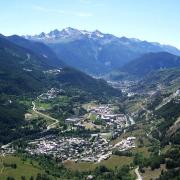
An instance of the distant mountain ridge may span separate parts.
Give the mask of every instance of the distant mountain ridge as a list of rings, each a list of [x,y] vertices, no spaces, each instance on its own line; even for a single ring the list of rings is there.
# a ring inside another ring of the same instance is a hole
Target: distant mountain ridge
[[[165,69],[177,67],[180,67],[180,57],[166,52],[160,52],[156,53],[149,53],[144,55],[139,58],[132,61],[122,67],[121,70],[130,74],[137,76],[143,76],[153,71]]]
[[[147,76],[151,73],[156,73],[156,71],[169,69],[172,68],[180,68],[180,57],[166,52],[159,52],[155,53],[148,53],[141,56],[141,57],[134,60],[128,63],[122,67],[116,70],[109,75],[111,79],[116,80],[120,80],[125,78],[134,79],[141,79]]]
[[[68,27],[60,31],[56,29],[48,33],[41,32],[41,34],[32,36],[28,35],[23,37],[25,38],[34,41],[42,42],[49,46],[57,55],[59,58],[64,60],[67,65],[74,67],[91,74],[103,74],[111,71],[118,68],[135,59],[147,53],[152,52],[160,52],[165,51],[176,55],[180,55],[180,50],[172,46],[166,45],[162,45],[158,43],[143,41],[133,38],[119,37],[109,34],[105,34],[97,30],[92,32],[84,30],[80,30]]]

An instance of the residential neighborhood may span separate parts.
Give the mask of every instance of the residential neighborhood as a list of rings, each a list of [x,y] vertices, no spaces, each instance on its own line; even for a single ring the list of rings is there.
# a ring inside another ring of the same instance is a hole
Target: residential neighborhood
[[[69,128],[63,132],[67,132],[73,130],[85,130],[88,123],[91,123],[94,127],[99,128],[99,133],[91,133],[89,137],[81,137],[57,136],[51,135],[29,142],[29,146],[25,150],[31,154],[44,154],[51,155],[55,157],[60,161],[65,161],[69,160],[77,162],[77,161],[94,162],[100,162],[109,158],[115,148],[120,151],[126,151],[135,147],[135,143],[136,137],[129,137],[120,141],[114,145],[111,144],[111,138],[118,137],[123,131],[127,127],[133,124],[133,119],[125,114],[118,114],[114,113],[114,109],[112,104],[99,104],[101,105],[90,106],[87,110],[89,116],[75,117],[70,117],[64,120],[68,127]],[[102,120],[104,123],[99,126],[96,125],[96,120],[98,119]],[[91,118],[92,115],[94,118],[94,122]]]
[[[121,151],[125,151],[135,147],[135,137],[129,137],[126,139],[124,139],[113,146],[110,142],[110,141],[104,138],[98,134],[91,134],[93,135],[89,138],[71,137],[63,137],[49,136],[30,142],[29,141],[29,146],[25,150],[31,154],[43,154],[52,155],[58,159],[60,161],[64,161],[69,160],[77,162],[77,161],[96,162],[100,162],[107,159],[111,156],[113,150],[116,149]]]

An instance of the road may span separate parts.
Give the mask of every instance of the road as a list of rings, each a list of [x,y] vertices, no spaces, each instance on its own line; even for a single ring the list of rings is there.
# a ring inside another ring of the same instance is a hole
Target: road
[[[54,121],[53,123],[46,127],[48,128],[42,132],[46,132],[51,129],[55,127],[57,123],[58,125],[59,121],[59,120],[49,116],[38,111],[37,110],[35,104],[36,103],[32,101],[33,108],[32,108],[34,112],[40,115],[41,116],[45,117]],[[13,142],[13,141],[5,145],[2,145],[0,148],[1,149],[5,149],[10,146]],[[4,153],[3,156],[5,156]]]
[[[56,126],[59,122],[59,120],[52,117],[48,115],[42,113],[38,111],[37,111],[36,107],[35,102],[32,101],[33,108],[32,108],[35,113],[39,114],[39,115],[49,119],[55,121],[55,122],[51,124],[48,126],[47,125],[47,130],[51,129],[51,128],[55,127],[55,124]]]
[[[143,179],[139,172],[139,168],[138,166],[135,170],[135,173],[137,177],[136,180],[143,180]]]
[[[59,120],[49,116],[38,111],[37,110],[35,104],[36,103],[32,101],[33,108],[32,108],[35,113],[39,114],[39,115],[54,121],[53,123],[46,127],[48,128],[42,132],[46,132],[51,129],[55,127],[59,122]],[[13,142],[13,141],[5,145],[2,145],[0,148],[1,149],[5,149],[9,147]],[[2,172],[4,168],[3,167],[0,171],[0,174]],[[2,162],[2,158],[0,162],[1,164]],[[5,156],[5,154],[1,154],[4,156]]]

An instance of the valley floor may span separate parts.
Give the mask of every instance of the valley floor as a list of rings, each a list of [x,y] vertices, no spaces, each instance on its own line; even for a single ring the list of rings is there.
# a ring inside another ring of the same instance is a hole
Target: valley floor
[[[46,169],[48,166],[46,161],[50,158],[59,166],[61,165],[65,168],[73,173],[77,172],[86,174],[97,170],[97,168],[105,166],[110,171],[115,171],[120,168],[128,167],[130,175],[132,179],[145,180],[155,179],[159,177],[162,171],[167,171],[165,164],[161,163],[159,167],[154,169],[148,165],[142,168],[142,162],[147,161],[157,152],[159,157],[166,147],[160,147],[160,141],[153,137],[152,134],[158,122],[153,121],[154,116],[153,111],[149,109],[147,105],[150,99],[145,95],[141,96],[133,94],[123,101],[125,108],[123,112],[116,103],[103,103],[91,102],[80,104],[76,104],[76,106],[71,106],[77,113],[75,116],[69,115],[60,121],[61,114],[60,103],[62,108],[69,106],[71,100],[67,97],[63,95],[58,96],[51,94],[50,99],[41,99],[40,96],[32,102],[32,109],[29,109],[28,115],[26,116],[28,121],[32,121],[38,117],[40,120],[46,122],[38,136],[23,138],[3,146],[1,146],[1,151],[0,172],[2,179],[11,176],[17,179],[23,176],[27,178],[35,177],[39,174],[44,174],[50,178],[54,179],[53,171]],[[175,98],[179,95],[172,95],[160,103],[155,110],[159,110],[172,100],[169,98]],[[80,109],[84,113],[79,113]],[[178,119],[175,123],[179,123]],[[50,92],[56,92],[51,90]]]

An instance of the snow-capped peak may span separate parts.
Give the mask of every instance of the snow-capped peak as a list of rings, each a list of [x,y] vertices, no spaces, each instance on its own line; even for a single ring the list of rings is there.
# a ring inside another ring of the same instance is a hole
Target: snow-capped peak
[[[91,32],[98,37],[103,38],[104,36],[105,35],[98,30],[93,31],[95,32]]]
[[[69,27],[64,29],[60,32],[63,33],[65,33],[70,35],[79,33],[80,35],[80,31],[76,29]]]
[[[80,30],[69,27],[66,28],[62,29],[61,31],[57,29],[55,29],[46,34],[47,33],[42,32],[41,34],[33,36],[27,37],[27,39],[33,39],[45,41],[47,40],[49,42],[55,40],[62,40],[62,41],[66,40],[70,41],[76,39],[87,38],[97,40],[104,38],[107,40],[112,38],[111,36],[110,38],[108,34],[104,34],[98,30],[92,31]]]
[[[39,34],[40,39],[41,38],[43,38],[47,35],[43,32]]]
[[[56,37],[60,35],[60,31],[57,29],[54,30],[47,34],[51,37]]]
[[[97,30],[96,30],[92,32],[91,31],[81,30],[80,32],[84,35],[88,37],[89,38],[103,38],[104,36],[104,34]]]

